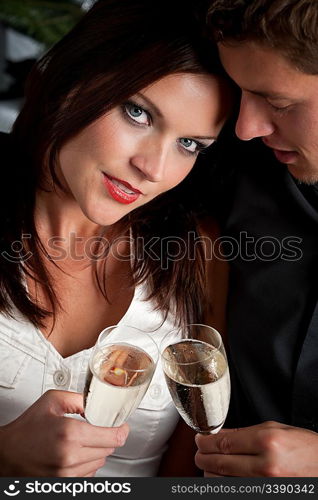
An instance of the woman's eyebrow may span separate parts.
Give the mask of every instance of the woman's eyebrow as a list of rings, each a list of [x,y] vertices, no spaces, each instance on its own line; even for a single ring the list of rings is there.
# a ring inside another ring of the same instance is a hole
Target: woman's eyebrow
[[[152,108],[152,110],[157,116],[162,118],[163,116],[160,110],[153,102],[153,101],[141,93],[136,93],[135,96],[143,100],[148,106]]]
[[[191,138],[199,140],[215,140],[213,141],[217,140],[217,137],[215,136],[191,136]]]

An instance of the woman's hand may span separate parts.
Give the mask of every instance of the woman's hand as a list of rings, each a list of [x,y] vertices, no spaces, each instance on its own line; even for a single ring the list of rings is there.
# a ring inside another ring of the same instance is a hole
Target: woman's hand
[[[115,448],[124,445],[129,431],[127,424],[114,428],[106,428],[93,426],[86,422],[63,416],[67,413],[83,414],[83,398],[81,394],[64,391],[50,390],[43,395],[16,420],[0,428],[0,476],[25,476],[78,477],[93,476],[99,468],[105,464],[106,457],[113,453]]]
[[[318,434],[312,431],[275,422],[267,422],[249,427],[237,429],[223,429],[218,434],[206,436],[196,434],[196,441],[198,448],[195,461],[197,466],[204,471],[205,477],[222,476],[233,476],[246,477],[250,476],[277,477],[318,477]]]

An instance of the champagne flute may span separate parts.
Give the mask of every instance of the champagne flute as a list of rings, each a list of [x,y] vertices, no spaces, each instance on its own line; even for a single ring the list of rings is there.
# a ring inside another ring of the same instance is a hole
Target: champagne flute
[[[201,324],[190,324],[186,326],[182,340],[172,343],[168,342],[174,332],[168,333],[161,344],[161,361],[166,380],[171,396],[178,411],[187,424],[197,432],[204,434],[210,434],[217,433],[223,425],[228,411],[230,396],[230,380],[228,364],[225,350],[221,336],[214,328]]]
[[[109,427],[120,426],[138,406],[146,392],[155,370],[158,359],[158,346],[148,333],[134,327],[125,325],[110,326],[101,332],[91,355],[87,372],[84,393],[84,412],[86,420],[93,425]]]

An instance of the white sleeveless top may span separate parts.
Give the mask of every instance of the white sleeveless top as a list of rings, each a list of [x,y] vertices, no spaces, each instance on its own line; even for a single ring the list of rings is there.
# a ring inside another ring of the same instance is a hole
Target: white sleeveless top
[[[40,331],[28,321],[16,310],[15,320],[0,314],[0,425],[5,425],[19,416],[45,392],[50,389],[67,390],[77,392],[81,391],[91,349],[87,349],[66,358],[62,357]],[[107,458],[105,466],[97,471],[96,477],[129,477],[156,476],[161,458],[167,447],[167,442],[174,430],[178,420],[178,414],[172,402],[159,360],[152,382],[138,408],[127,421],[130,428],[130,433],[124,446],[115,450],[114,454]],[[169,318],[163,323],[162,313],[153,310],[152,304],[143,300],[144,293],[141,286],[135,288],[134,297],[128,310],[119,323],[133,326],[151,332],[158,345],[166,333],[176,329]],[[175,339],[182,335],[177,333]]]

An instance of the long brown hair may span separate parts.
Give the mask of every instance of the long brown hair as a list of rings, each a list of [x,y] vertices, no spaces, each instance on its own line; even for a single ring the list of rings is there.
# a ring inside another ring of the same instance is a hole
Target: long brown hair
[[[201,36],[201,22],[204,16],[205,2],[184,0],[165,1],[131,0],[99,0],[77,25],[36,64],[28,79],[24,106],[14,125],[10,140],[10,162],[7,185],[13,188],[2,207],[5,213],[1,230],[2,252],[0,259],[0,310],[11,314],[10,300],[34,325],[41,326],[47,314],[55,314],[59,302],[44,262],[45,252],[37,233],[34,221],[35,193],[41,186],[44,165],[56,183],[55,168],[59,151],[66,142],[95,120],[153,82],[169,74],[182,72],[223,74],[216,52],[215,44]],[[148,298],[166,314],[173,308],[178,322],[200,321],[205,304],[203,247],[193,239],[189,242],[189,232],[197,233],[198,201],[193,194],[200,169],[212,167],[201,158],[186,180],[181,185],[131,213],[117,224],[117,235],[130,228],[134,238],[134,253],[138,253],[140,242],[157,241],[152,248],[165,257],[162,241],[179,238],[186,242],[187,255],[193,254],[195,259],[165,260],[166,266],[146,253],[143,259],[135,259],[133,271],[135,284],[146,281],[148,288]],[[24,282],[25,272],[42,285],[51,305],[51,311],[43,310],[27,293]],[[18,259],[11,260],[3,256],[12,253],[12,242],[23,242]],[[102,278],[101,288],[107,298],[105,283]]]

